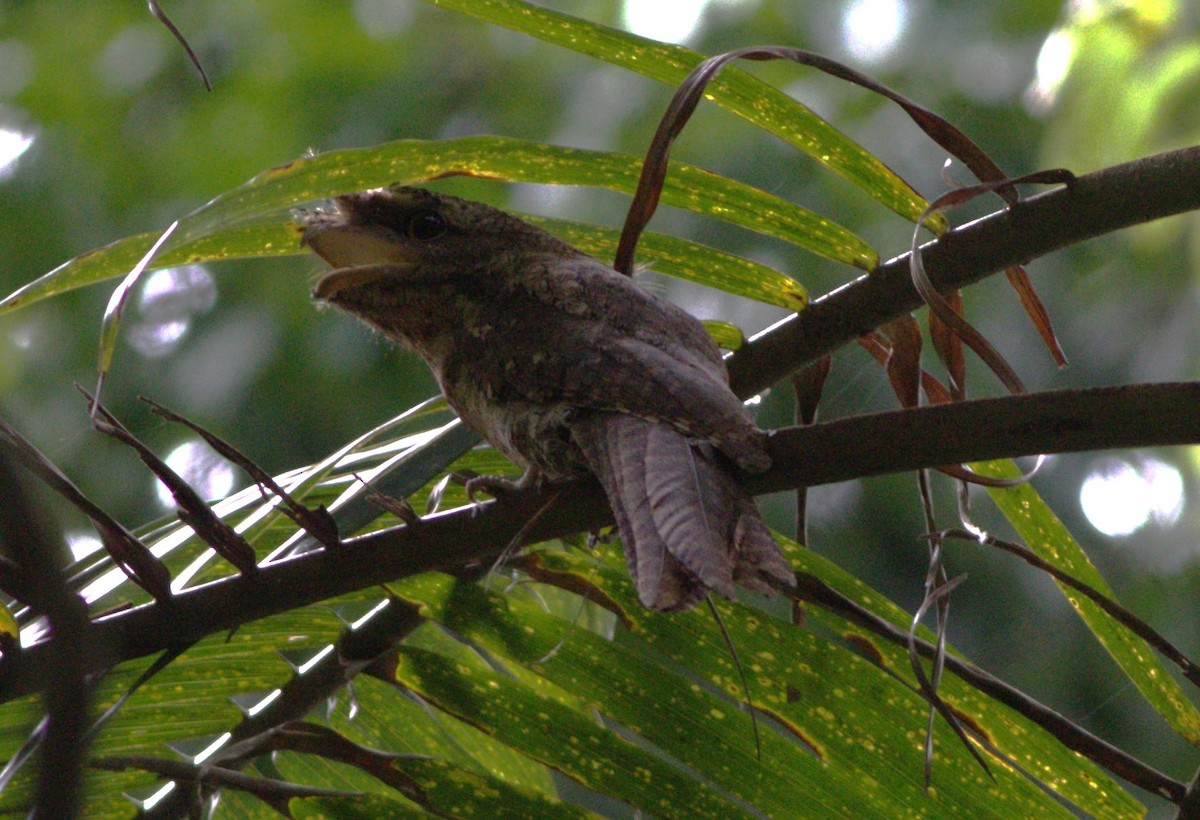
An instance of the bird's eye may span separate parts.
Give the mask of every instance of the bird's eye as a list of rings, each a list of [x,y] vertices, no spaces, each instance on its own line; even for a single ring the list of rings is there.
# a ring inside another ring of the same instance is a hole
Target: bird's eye
[[[444,234],[447,229],[446,221],[439,213],[432,211],[427,211],[414,216],[408,224],[408,235],[410,239],[417,241],[426,241],[434,239]]]

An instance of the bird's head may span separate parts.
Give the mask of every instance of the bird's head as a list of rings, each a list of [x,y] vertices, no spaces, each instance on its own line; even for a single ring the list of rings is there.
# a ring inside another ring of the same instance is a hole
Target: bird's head
[[[308,213],[302,242],[336,269],[318,281],[312,296],[356,312],[353,304],[372,293],[397,295],[398,291],[456,284],[473,290],[472,280],[503,278],[510,271],[520,269],[525,258],[578,255],[577,250],[531,224],[488,205],[422,189],[399,185],[336,197],[333,209]],[[476,280],[474,287],[487,285]]]

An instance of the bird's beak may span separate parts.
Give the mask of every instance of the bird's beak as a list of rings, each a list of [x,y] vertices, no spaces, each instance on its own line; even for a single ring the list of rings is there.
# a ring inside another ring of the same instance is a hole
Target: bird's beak
[[[304,231],[300,244],[310,248],[335,268],[385,264],[403,264],[415,261],[411,250],[388,229],[369,225],[359,225],[331,220],[311,223]]]
[[[410,266],[394,264],[375,264],[341,268],[330,273],[318,281],[311,294],[312,298],[333,303],[341,292],[354,289],[373,282],[402,275]]]
[[[339,292],[398,274],[415,261],[411,252],[386,229],[363,225],[356,225],[331,220],[311,223],[305,230],[300,245],[308,247],[336,269],[319,280],[311,295],[317,299],[330,302]]]

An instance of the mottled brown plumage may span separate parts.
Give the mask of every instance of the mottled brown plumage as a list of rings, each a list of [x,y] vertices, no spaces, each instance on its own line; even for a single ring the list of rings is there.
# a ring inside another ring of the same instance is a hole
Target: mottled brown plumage
[[[688,608],[709,588],[731,598],[735,583],[762,591],[794,579],[753,502],[732,477],[732,464],[752,473],[770,467],[764,437],[729,387],[720,353],[698,320],[591,257],[522,220],[485,205],[414,188],[396,186],[337,198],[334,211],[311,214],[303,242],[337,269],[318,282],[313,296],[358,316],[424,358],[459,417],[525,471],[520,485],[593,473],[600,481],[612,507],[641,601],[652,609]]]

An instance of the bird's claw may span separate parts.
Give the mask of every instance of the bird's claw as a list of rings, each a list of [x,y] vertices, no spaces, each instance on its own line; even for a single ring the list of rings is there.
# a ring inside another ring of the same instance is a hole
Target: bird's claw
[[[482,491],[494,497],[498,497],[521,488],[518,482],[499,476],[478,475],[467,480],[464,486],[468,499],[477,504],[482,503],[476,496],[478,492]]]
[[[467,496],[477,512],[485,501],[477,497],[477,493],[483,492],[497,499],[501,498],[507,494],[524,489],[527,485],[524,476],[518,480],[509,479],[502,476],[478,475],[470,478],[463,484]]]

